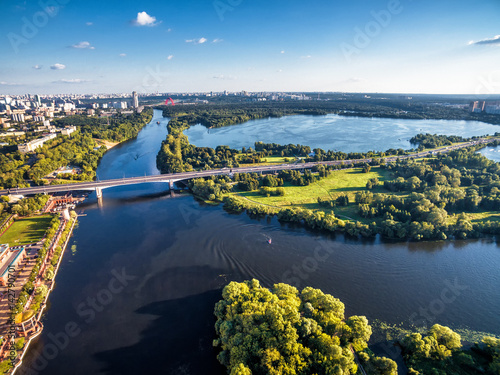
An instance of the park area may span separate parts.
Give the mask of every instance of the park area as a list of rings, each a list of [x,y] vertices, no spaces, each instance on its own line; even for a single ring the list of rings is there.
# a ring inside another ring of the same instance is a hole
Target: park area
[[[8,244],[12,247],[13,246],[29,244],[40,241],[49,227],[53,216],[49,215],[42,215],[40,216],[34,216],[15,220],[13,223],[0,238],[0,243],[4,244]]]

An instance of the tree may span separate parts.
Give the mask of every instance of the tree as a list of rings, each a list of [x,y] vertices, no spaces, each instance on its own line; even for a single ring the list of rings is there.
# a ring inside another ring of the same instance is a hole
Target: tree
[[[305,375],[322,374],[356,374],[357,368],[350,347],[354,339],[365,343],[372,331],[365,317],[352,317],[344,323],[344,306],[342,302],[318,289],[307,287],[300,292],[294,287],[284,283],[276,284],[271,288],[263,288],[257,280],[250,280],[242,283],[231,282],[223,289],[222,298],[215,306],[215,313],[217,320],[215,327],[218,337],[213,344],[222,348],[218,356],[219,361],[228,368],[228,372],[235,375],[262,374],[301,374]]]
[[[434,324],[429,331],[429,334],[433,335],[436,339],[439,344],[443,345],[447,348],[451,350],[456,350],[462,347],[461,342],[461,338],[459,334],[454,332],[449,328],[438,324]]]

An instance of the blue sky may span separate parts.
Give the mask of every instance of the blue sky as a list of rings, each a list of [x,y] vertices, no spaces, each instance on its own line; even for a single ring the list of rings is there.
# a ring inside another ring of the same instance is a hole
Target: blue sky
[[[136,91],[140,92],[251,91],[323,91],[476,94],[500,94],[500,0],[478,0],[473,2],[460,0],[355,0],[351,1],[239,0],[121,1],[65,0],[15,1],[0,0],[1,23],[0,28],[0,94],[112,93]]]

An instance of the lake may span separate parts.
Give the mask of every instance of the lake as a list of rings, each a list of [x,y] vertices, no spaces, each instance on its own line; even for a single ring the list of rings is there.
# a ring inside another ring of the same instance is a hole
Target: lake
[[[386,151],[391,148],[409,149],[416,146],[409,143],[410,138],[420,133],[455,135],[466,137],[479,136],[493,133],[500,131],[499,126],[473,121],[425,120],[407,120],[376,118],[349,117],[330,114],[323,116],[301,115],[248,121],[242,124],[212,129],[208,129],[202,125],[194,125],[184,132],[191,143],[197,146],[214,148],[218,145],[226,145],[237,149],[254,147],[254,142],[259,141],[266,143],[293,144],[300,143],[315,148],[348,152]]]

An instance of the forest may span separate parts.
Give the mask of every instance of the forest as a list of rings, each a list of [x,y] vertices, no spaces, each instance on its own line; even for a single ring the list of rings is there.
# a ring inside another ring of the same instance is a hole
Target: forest
[[[375,355],[368,346],[373,330],[365,316],[344,317],[345,306],[340,300],[317,289],[306,287],[300,291],[293,286],[283,283],[275,284],[269,288],[261,286],[257,279],[240,282],[231,282],[223,288],[221,300],[215,304],[214,313],[217,319],[215,329],[217,337],[212,344],[219,350],[217,358],[227,369],[229,375],[247,375],[288,374],[292,375],[325,374],[343,374],[394,375],[398,374],[397,364],[392,359]],[[404,330],[405,334],[392,342],[402,349],[402,354],[410,375],[496,375],[500,373],[500,339],[486,336],[471,345],[462,343],[462,337],[447,326],[435,324],[428,329]]]
[[[380,166],[392,173],[393,179],[382,182],[375,179],[368,181],[366,188],[356,192],[352,202],[346,194],[341,193],[331,198],[318,197],[318,202],[325,210],[313,210],[297,207],[277,207],[257,204],[234,195],[224,196],[224,205],[227,210],[240,212],[246,210],[251,214],[276,216],[280,221],[300,223],[312,229],[343,232],[354,237],[360,236],[369,238],[379,234],[387,239],[406,240],[423,240],[457,238],[477,238],[484,235],[500,234],[500,222],[486,214],[482,220],[471,221],[467,214],[494,211],[500,211],[500,165],[477,153],[478,145],[456,150],[430,159],[417,160],[405,159]],[[304,174],[297,171],[280,172],[277,177],[289,182],[308,184],[331,173],[327,168],[316,174],[308,171]],[[354,221],[341,219],[335,215],[336,207],[356,204],[360,219]],[[245,177],[256,180],[250,188],[255,190],[264,185],[262,176]],[[374,187],[382,188],[384,192],[373,192]],[[238,188],[244,191],[245,185],[238,184]]]
[[[157,108],[162,110],[165,117],[175,118],[182,117],[190,124],[201,124],[207,127],[218,127],[236,124],[256,119],[272,117],[280,117],[288,115],[318,115],[335,114],[346,116],[409,119],[435,119],[479,121],[492,124],[500,124],[500,116],[483,113],[473,113],[467,108],[454,108],[426,100],[403,100],[383,98],[369,98],[340,96],[326,100],[282,101],[265,101],[261,102],[243,101],[235,103],[220,103],[200,104],[185,106],[158,106]]]
[[[217,318],[215,329],[218,337],[213,345],[221,350],[217,357],[231,375],[298,374],[357,374],[358,367],[352,347],[361,352],[366,348],[372,330],[365,316],[352,316],[346,319],[344,315],[345,306],[340,300],[317,289],[306,287],[301,292],[291,285],[280,283],[268,288],[261,286],[258,280],[253,279],[241,283],[231,282],[222,290],[222,299],[215,306],[214,313]],[[390,359],[383,357],[368,356],[365,362],[375,368],[371,375],[397,375],[397,364]]]
[[[461,375],[477,375],[481,374],[496,375],[500,373],[500,339],[486,336],[480,342],[476,342],[471,346],[464,346],[461,341],[461,336],[447,327],[435,324],[424,334],[415,332],[407,335],[400,344],[403,349],[405,361],[409,369],[408,374],[413,375],[448,375],[452,374]]]

